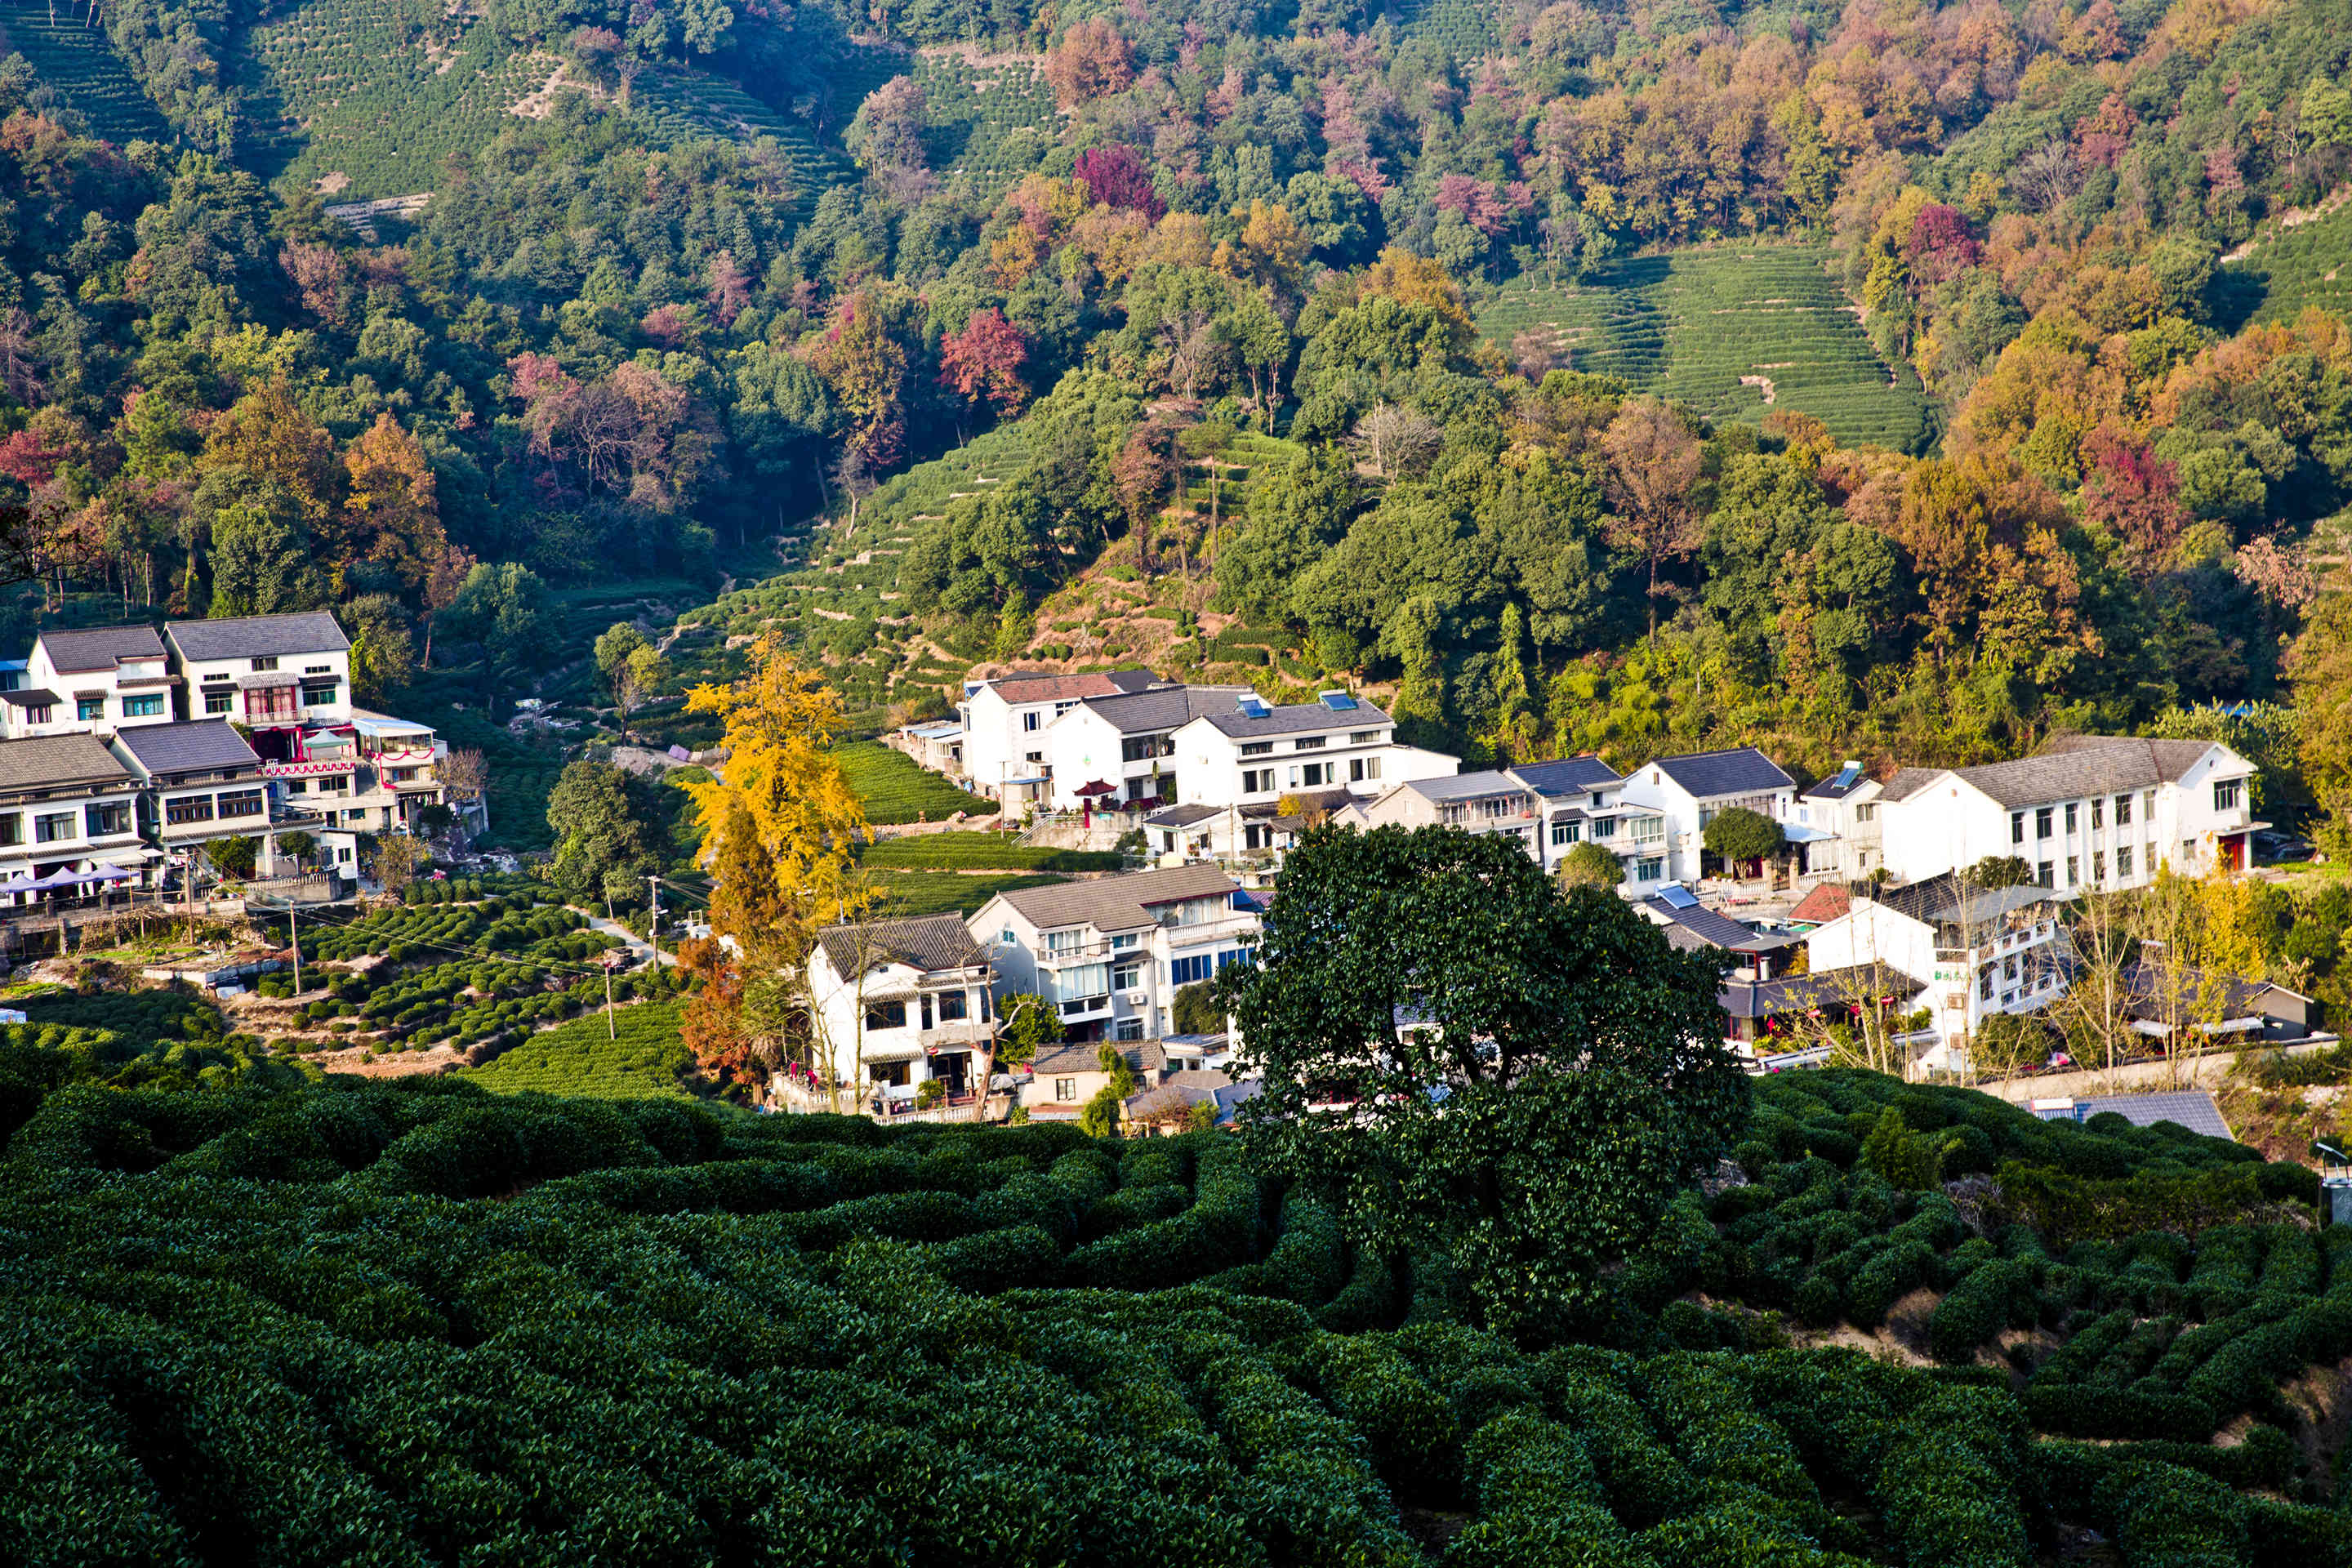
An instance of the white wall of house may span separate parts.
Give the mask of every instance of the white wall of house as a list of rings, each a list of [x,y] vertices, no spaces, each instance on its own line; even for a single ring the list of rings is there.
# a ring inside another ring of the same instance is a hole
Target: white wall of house
[[[352,708],[348,650],[320,650],[297,654],[184,662],[181,669],[191,719],[226,718],[246,725],[343,724],[352,721]],[[275,688],[255,686],[254,678],[291,678],[290,689],[283,683]],[[291,700],[269,694],[290,689]]]
[[[1798,795],[1793,807],[1793,825],[1834,835],[1831,840],[1814,842],[1807,847],[1806,873],[1849,881],[1864,880],[1885,865],[1883,787],[1877,781],[1864,779],[1842,798]]]
[[[1042,930],[1000,895],[969,919],[966,929],[993,965],[998,1000],[1020,993],[1036,994],[1055,1008],[1066,1033],[1125,1040],[1160,1038],[1172,1032],[1175,991],[1214,974],[1261,927],[1255,910],[1234,909],[1230,893],[1160,906],[1158,924],[1108,931],[1087,923]]]
[[[1359,714],[1335,714],[1332,725],[1293,733],[1239,737],[1228,735],[1206,718],[1195,720],[1175,731],[1178,799],[1182,803],[1221,805],[1277,801],[1283,795],[1340,788],[1370,798],[1407,782],[1454,774],[1459,770],[1459,758],[1395,742],[1392,722]]]
[[[1965,933],[1965,946],[1939,949],[1933,927],[1867,899],[1857,899],[1847,915],[1814,929],[1808,936],[1809,964],[1815,973],[1881,964],[1926,986],[1916,1002],[1929,1009],[1937,1042],[1920,1066],[1956,1072],[1967,1067],[1966,1043],[1980,1022],[1996,1013],[2030,1013],[2045,1007],[2063,994],[2065,988],[2056,919],[2048,912],[2030,922]]]
[[[807,976],[821,1049],[835,1079],[856,1100],[843,1108],[854,1112],[877,1085],[908,1088],[942,1074],[931,1050],[970,1054],[967,1073],[975,1078],[986,1055],[992,1017],[992,978],[985,968],[926,972],[897,960],[879,962],[861,977],[843,975],[822,943],[812,951]]]
[[[20,684],[24,689],[50,691],[58,698],[43,721],[35,721],[38,710],[17,705],[0,705],[0,738],[13,739],[70,732],[99,733],[141,725],[172,721],[174,711],[164,658],[124,659],[110,668],[58,671],[45,640],[37,638]]]
[[[958,708],[964,723],[963,766],[973,790],[1013,807],[1044,804],[1045,786],[1017,786],[1009,781],[1045,774],[1052,760],[1046,731],[1057,715],[1080,706],[1078,699],[1022,702],[1009,701],[995,683],[976,684]]]
[[[1746,806],[1783,824],[1790,822],[1796,791],[1792,785],[1764,791],[1698,797],[1692,795],[1654,762],[1639,768],[1626,777],[1617,795],[1624,805],[1649,807],[1664,818],[1664,837],[1658,847],[1664,862],[1657,883],[1696,880],[1700,873],[1704,826],[1717,812],[1735,806]]]
[[[1125,733],[1097,710],[1082,701],[1048,720],[1045,731],[1046,758],[1051,763],[1050,803],[1058,809],[1076,809],[1086,804],[1074,793],[1093,781],[1108,782],[1118,789],[1115,801],[1127,802],[1173,795],[1174,746],[1171,731]]]

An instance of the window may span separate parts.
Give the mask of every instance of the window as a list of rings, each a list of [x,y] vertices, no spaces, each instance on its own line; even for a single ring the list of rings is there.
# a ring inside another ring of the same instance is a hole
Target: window
[[[937,998],[939,1018],[942,1023],[963,1021],[968,1016],[968,1001],[965,992],[958,990],[940,994]]]
[[[206,689],[204,695],[204,710],[206,715],[226,715],[231,712],[233,702],[233,692],[226,689]]]
[[[285,793],[290,796],[308,794],[310,789],[310,781],[299,778],[285,780],[282,786]]]
[[[1612,817],[1601,817],[1591,820],[1591,837],[1596,840],[1615,837],[1619,819]]]
[[[1581,824],[1576,821],[1556,821],[1551,825],[1550,842],[1555,847],[1571,846],[1580,841]]]
[[[1635,862],[1634,879],[1641,882],[1656,881],[1664,877],[1664,858],[1652,857],[1639,858]]]
[[[2230,812],[2238,809],[2242,800],[2244,781],[2241,779],[2216,780],[2212,787],[2213,809],[2218,812]]]
[[[1115,1025],[1115,1039],[1120,1042],[1137,1042],[1143,1038],[1143,1019],[1137,1017],[1118,1019]]]
[[[1068,1103],[1075,1102],[1077,1098],[1076,1079],[1058,1079],[1054,1081],[1054,1090],[1055,1098],[1057,1102]]]
[[[1200,953],[1172,959],[1170,965],[1170,983],[1171,986],[1180,986],[1208,979],[1211,973],[1211,954]]]
[[[300,689],[302,704],[306,706],[319,706],[332,705],[337,701],[338,682],[329,680],[322,682],[305,682]]]
[[[1381,732],[1374,731],[1363,731],[1350,732],[1349,743],[1352,745],[1364,745],[1377,743]]]
[[[1274,788],[1273,769],[1244,769],[1242,774],[1242,789],[1244,794],[1263,792]]]
[[[2025,840],[2025,815],[2021,812],[2017,812],[2011,815],[2011,844],[2022,844]]]
[[[1035,731],[1041,729],[1044,716],[1035,710],[1023,714],[1023,731]]]
[[[1114,991],[1132,991],[1139,988],[1142,984],[1140,958],[1118,964],[1113,968],[1111,983]]]
[[[1015,942],[1015,934],[1012,928],[1001,928],[999,938],[1001,944],[1011,945]]]
[[[249,721],[292,721],[297,717],[294,689],[289,686],[250,689],[246,692],[246,714]]]
[[[1244,742],[1239,749],[1239,754],[1244,757],[1251,757],[1271,755],[1275,745],[1271,741],[1263,742]]]
[[[2078,884],[2079,856],[2067,856],[2065,861],[2065,875],[2066,884],[2069,888]]]
[[[1988,1000],[1991,998],[1994,981],[1994,971],[1989,966],[1979,974],[1979,999]]]
[[[2012,954],[2002,961],[2001,976],[2004,981],[2014,981],[2018,975],[2018,959]]]
[[[907,1008],[903,999],[870,1004],[866,1012],[866,1027],[869,1030],[883,1030],[904,1028],[907,1023]]]
[[[53,721],[54,709],[51,704],[41,704],[28,705],[25,710],[26,722],[32,725],[45,725]]]
[[[40,814],[35,817],[36,838],[37,843],[50,843],[75,837],[73,813]]]
[[[2054,826],[2054,812],[2053,807],[2037,808],[2035,816],[2036,839],[2045,839],[2053,836]]]
[[[1311,788],[1321,787],[1328,782],[1336,782],[1329,779],[1330,764],[1321,763],[1311,763],[1304,766],[1302,771],[1304,786]]]
[[[1139,945],[1140,934],[1135,931],[1113,936],[1109,943],[1111,949],[1116,952],[1136,949]]]
[[[927,1031],[935,1027],[933,996],[929,994],[923,994],[919,998],[920,1020],[921,1027]]]
[[[2120,879],[2127,879],[2133,876],[2133,849],[2129,847],[2119,847],[2116,852],[2116,873]]]
[[[1076,952],[1084,945],[1085,932],[1081,928],[1050,932],[1047,936],[1047,951],[1049,954],[1063,954]]]
[[[2142,798],[2142,822],[2153,826],[2156,813],[2157,800],[2157,791],[2150,789],[2144,792]]]
[[[2095,831],[2105,827],[2105,798],[2101,797],[2091,801],[2091,828]]]
[[[1378,757],[1352,759],[1350,763],[1350,782],[1378,781],[1381,777],[1381,760]]]
[[[131,813],[128,802],[104,802],[87,805],[83,810],[87,836],[94,837],[128,832],[131,826]]]
[[[1307,751],[1322,749],[1325,745],[1327,738],[1320,736],[1297,738],[1294,742],[1294,751]]]
[[[76,699],[77,716],[78,721],[90,721],[101,720],[105,717],[105,699],[101,696],[80,696]]]
[[[2132,821],[2132,796],[2126,794],[2116,795],[2114,799],[2116,826],[2119,827],[2130,825]]]
[[[2054,864],[2050,861],[2042,861],[2039,863],[2037,879],[2039,886],[2046,889],[2054,887]]]
[[[1857,805],[1854,809],[1854,817],[1857,824],[1874,822],[1875,818],[1875,803]]]
[[[2092,879],[2095,884],[2104,884],[2106,877],[2105,861],[2106,858],[2105,850],[2094,850],[2092,857]]]
[[[275,672],[278,667],[278,659],[273,656],[253,658],[250,662],[250,669],[255,672]]]
[[[122,710],[124,718],[159,717],[163,715],[163,699],[161,693],[149,693],[124,697],[122,700]]]
[[[319,666],[304,666],[303,674],[310,676],[329,676],[334,674],[331,665],[320,665]]]
[[[17,846],[23,843],[23,818],[21,813],[0,814],[0,846]]]
[[[224,793],[217,797],[217,813],[222,819],[262,816],[266,809],[264,791],[257,789]]]
[[[2074,834],[2078,829],[2078,804],[2070,802],[2064,807],[2064,831],[2069,835]]]

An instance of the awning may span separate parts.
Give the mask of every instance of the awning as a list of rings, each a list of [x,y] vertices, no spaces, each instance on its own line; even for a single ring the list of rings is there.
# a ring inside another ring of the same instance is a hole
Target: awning
[[[294,687],[299,683],[299,678],[292,672],[283,671],[253,672],[238,678],[236,683],[239,689],[264,689]]]
[[[1118,793],[1117,786],[1101,780],[1094,780],[1074,792],[1076,796],[1085,797],[1106,795]]]
[[[1801,824],[1790,824],[1783,823],[1782,827],[1784,840],[1790,844],[1803,844],[1835,840],[1836,835],[1827,830]]]

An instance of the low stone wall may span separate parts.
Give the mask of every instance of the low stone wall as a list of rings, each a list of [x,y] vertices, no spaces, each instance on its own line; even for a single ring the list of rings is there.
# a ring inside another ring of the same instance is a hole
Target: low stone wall
[[[2338,1043],[2339,1037],[2324,1035],[2285,1046],[2252,1047],[2249,1052],[2216,1052],[2177,1063],[2162,1060],[2135,1062],[2108,1069],[2080,1069],[1979,1083],[1976,1088],[2017,1104],[2039,1099],[2087,1098],[2119,1093],[2152,1092],[2173,1089],[2209,1088],[2224,1079],[2242,1054],[2265,1054],[2277,1049],[2294,1056],[2330,1048]]]

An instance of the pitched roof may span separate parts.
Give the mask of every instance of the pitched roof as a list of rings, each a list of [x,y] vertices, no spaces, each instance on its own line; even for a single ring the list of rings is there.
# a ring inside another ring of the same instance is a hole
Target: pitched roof
[[[1657,768],[1692,796],[1698,798],[1769,791],[1794,786],[1794,779],[1754,747],[1742,747],[1653,759],[1650,765]]]
[[[2233,1137],[2210,1090],[2185,1090],[2079,1099],[2074,1101],[2084,1119],[2110,1111],[2123,1116],[2136,1127],[2149,1127],[2170,1121],[2192,1132],[2228,1140]]]
[[[1243,740],[1278,735],[1381,725],[1391,722],[1390,715],[1373,705],[1359,700],[1353,708],[1336,710],[1320,701],[1268,708],[1264,717],[1253,717],[1234,708],[1202,716],[1223,734]]]
[[[141,625],[98,628],[43,630],[36,642],[47,651],[51,666],[61,674],[114,669],[123,659],[160,659],[165,655],[161,637],[151,626]]]
[[[150,776],[192,772],[260,766],[260,759],[226,719],[175,721],[125,729],[116,732],[116,742],[131,752],[138,766]]]
[[[70,733],[0,742],[0,792],[84,783],[131,783],[132,775],[105,745],[89,733]]]
[[[1924,984],[1885,964],[1859,965],[1762,981],[1727,980],[1718,991],[1718,1002],[1731,1018],[1756,1018],[1879,997],[1903,1001],[1925,989]]]
[[[1145,690],[1161,683],[1151,670],[1135,669],[1073,674],[1052,671],[1013,671],[982,683],[997,689],[1000,696],[1009,703],[1024,704],[1112,696]]]
[[[1622,782],[1621,776],[1596,755],[1584,755],[1517,765],[1507,771],[1536,792],[1547,795],[1589,794]]]
[[[1232,710],[1235,698],[1250,689],[1244,687],[1185,686],[1087,699],[1082,706],[1110,722],[1122,734],[1171,730],[1212,712]]]
[[[901,963],[923,972],[984,966],[988,960],[973,942],[961,917],[951,912],[929,917],[837,925],[822,930],[818,939],[837,974],[851,976],[862,952],[866,970],[884,963]]]
[[[1121,874],[1094,879],[1005,891],[998,895],[1040,930],[1089,923],[1105,931],[1134,930],[1157,924],[1150,906],[1234,892],[1239,884],[1214,865],[1200,864]]]
[[[194,661],[348,651],[352,645],[333,616],[324,610],[291,614],[173,622],[166,627],[173,644],[186,660]]]
[[[1924,767],[1905,767],[1897,771],[1882,787],[1881,798],[1889,802],[1901,802],[1917,794],[1936,779],[1942,776],[1946,770]]]
[[[1847,889],[1836,883],[1822,883],[1811,889],[1790,912],[1787,918],[1792,922],[1824,923],[1843,917],[1851,909],[1851,896]]]
[[[1902,800],[1947,771],[2006,807],[2030,806],[2140,789],[2179,779],[2220,742],[2074,735],[2054,741],[2038,755],[2006,762],[1941,770],[1905,769],[1885,792],[1888,799]]]
[[[2034,884],[1993,889],[1964,888],[1957,875],[1948,871],[1900,887],[1877,889],[1859,896],[1908,918],[1927,924],[1988,923],[2015,910],[2058,900],[2055,890]]]
[[[1064,1073],[1100,1071],[1099,1052],[1103,1042],[1081,1042],[1063,1045],[1041,1053],[1030,1065],[1034,1076],[1041,1078]],[[1118,1050],[1132,1070],[1139,1074],[1158,1073],[1165,1068],[1165,1055],[1160,1040],[1120,1043]]]
[[[1165,829],[1181,829],[1223,814],[1225,808],[1200,804],[1191,804],[1167,807],[1144,818],[1143,826]]]
[[[1412,791],[1433,801],[1444,801],[1506,794],[1523,794],[1532,787],[1502,772],[1488,770],[1407,782],[1400,787]]]
[[[1836,773],[1817,782],[1801,792],[1803,798],[1835,801],[1842,800],[1869,786],[1874,782],[1859,763],[1848,762]]]
[[[1669,938],[1676,927],[1700,945],[1746,952],[1768,951],[1790,945],[1793,939],[1783,933],[1763,933],[1702,905],[1677,908],[1656,897],[1644,900],[1646,908],[1670,922]]]

